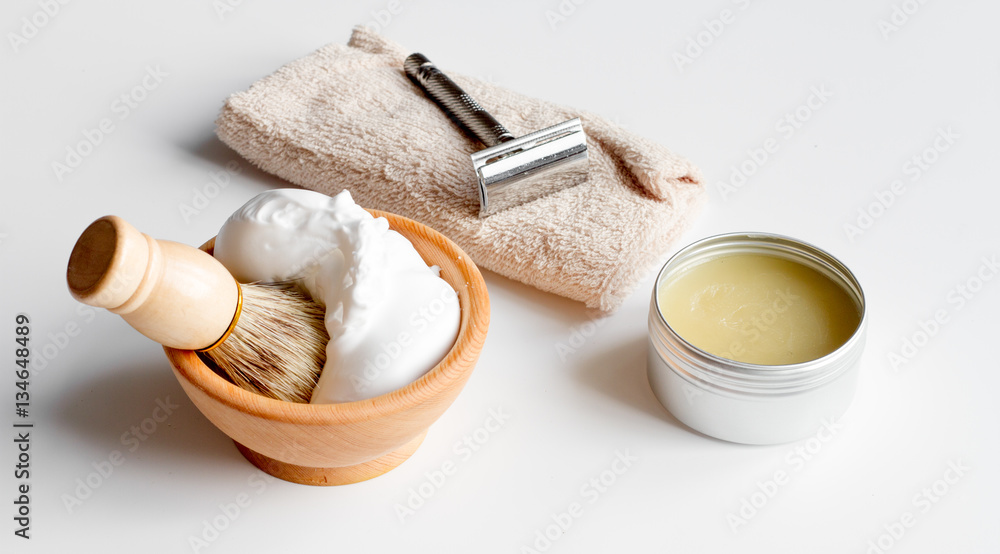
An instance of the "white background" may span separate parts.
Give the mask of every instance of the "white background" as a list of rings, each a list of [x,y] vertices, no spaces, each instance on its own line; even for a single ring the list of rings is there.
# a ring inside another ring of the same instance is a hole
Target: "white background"
[[[47,19],[38,1],[3,3],[2,197],[0,201],[1,355],[0,422],[9,427],[0,450],[2,552],[522,552],[525,546],[548,552],[871,552],[873,543],[893,552],[998,552],[1000,385],[996,349],[1000,280],[983,260],[1000,255],[996,164],[1000,107],[1000,55],[996,3],[893,0],[818,3],[737,1],[646,3],[599,0],[446,4],[426,1],[335,3],[245,1],[226,12],[224,2],[72,2]],[[614,316],[596,323],[582,306],[488,273],[493,322],[473,378],[415,455],[396,470],[366,483],[318,489],[266,479],[187,401],[159,348],[111,314],[80,311],[65,289],[64,267],[75,238],[90,221],[107,213],[119,214],[154,236],[196,244],[215,234],[225,217],[253,195],[284,183],[254,169],[215,138],[212,124],[226,96],[329,42],[346,43],[352,25],[366,22],[447,69],[486,79],[521,92],[600,113],[687,156],[703,169],[710,202],[674,248],[721,231],[762,230],[795,236],[831,251],[856,272],[867,293],[871,329],[857,396],[836,434],[785,445],[748,448],[707,438],[682,427],[653,398],[645,378],[646,321],[652,273]],[[14,316],[29,313],[37,368],[31,378],[31,540],[15,538],[14,354]],[[53,169],[105,117],[114,129],[60,181]],[[240,169],[228,185],[187,222],[180,212],[233,159]],[[158,400],[178,405],[144,442],[123,442],[123,434],[153,415]],[[127,114],[115,102],[157,68],[167,75]],[[583,511],[550,545],[536,539],[574,501]],[[601,494],[587,484],[613,467],[618,452],[636,458]],[[790,476],[764,503],[756,493],[778,470]],[[434,494],[402,521],[397,510],[420,490]],[[477,432],[487,442],[469,456],[454,445]],[[742,163],[753,172],[740,188],[722,189]],[[493,409],[508,418],[489,436],[481,429]],[[90,476],[117,451],[123,456],[108,477]],[[921,344],[904,363],[891,363],[908,338]],[[752,154],[770,138],[778,148],[756,167]],[[750,498],[761,505],[743,525],[732,522]],[[877,215],[852,237],[844,225],[859,224],[859,209]],[[433,473],[451,460],[458,469],[438,487]],[[929,339],[920,325],[938,314],[944,322]],[[898,179],[889,207],[870,207]],[[801,120],[791,133],[780,121],[798,111]],[[978,291],[959,306],[959,285]],[[22,17],[45,22],[33,36]],[[919,170],[912,157],[934,159]],[[969,469],[947,474],[949,462]],[[192,550],[192,536],[209,544]],[[934,139],[950,129],[951,143]]]

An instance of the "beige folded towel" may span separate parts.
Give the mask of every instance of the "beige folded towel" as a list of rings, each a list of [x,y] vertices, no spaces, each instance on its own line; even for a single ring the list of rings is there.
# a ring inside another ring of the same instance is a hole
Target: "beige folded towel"
[[[531,98],[479,80],[447,72],[453,79],[517,137],[578,116],[588,136],[591,175],[586,183],[480,220],[476,182],[469,155],[483,147],[467,136],[402,72],[403,61],[410,52],[364,28],[355,29],[348,45],[329,45],[282,68],[228,99],[217,122],[218,137],[258,167],[304,187],[332,195],[346,188],[360,205],[404,215],[433,227],[459,244],[479,266],[538,288],[584,302],[589,307],[609,312],[617,308],[662,255],[696,210],[705,193],[697,167],[661,146],[635,135],[598,116]]]

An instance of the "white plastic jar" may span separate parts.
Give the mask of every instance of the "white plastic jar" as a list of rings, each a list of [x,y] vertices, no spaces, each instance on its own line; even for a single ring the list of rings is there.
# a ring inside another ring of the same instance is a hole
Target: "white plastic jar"
[[[853,398],[866,335],[867,319],[864,294],[856,278],[844,264],[823,250],[789,237],[760,233],[733,233],[706,238],[682,249],[665,264],[658,275],[652,296],[649,318],[648,375],[651,388],[658,399],[676,418],[694,430],[719,439],[746,444],[777,444],[796,440],[815,433],[823,422],[840,418]],[[670,324],[659,304],[659,291],[673,279],[699,264],[717,257],[741,253],[775,256],[811,268],[840,286],[859,315],[856,329],[843,344],[819,358],[785,365],[761,365],[743,362],[712,354],[695,346],[680,336]]]

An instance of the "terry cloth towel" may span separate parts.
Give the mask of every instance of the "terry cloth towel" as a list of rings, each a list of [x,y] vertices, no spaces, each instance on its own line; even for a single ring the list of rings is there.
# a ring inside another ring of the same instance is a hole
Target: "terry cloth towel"
[[[697,167],[661,146],[625,130],[601,117],[522,95],[483,81],[444,71],[517,137],[580,116],[589,142],[589,181],[579,185],[482,219],[478,217],[478,193],[470,154],[484,147],[461,131],[403,72],[403,60],[411,52],[360,26],[355,29],[348,45],[330,45],[289,64],[228,99],[216,124],[219,138],[258,167],[298,185],[332,195],[346,188],[362,206],[400,214],[433,227],[453,240],[482,267],[540,289],[584,302],[587,306],[607,312],[615,310],[664,253],[694,213],[705,193]]]

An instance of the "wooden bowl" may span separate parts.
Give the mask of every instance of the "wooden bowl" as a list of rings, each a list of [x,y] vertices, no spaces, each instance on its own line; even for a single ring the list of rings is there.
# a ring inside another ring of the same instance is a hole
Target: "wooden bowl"
[[[441,276],[457,291],[461,314],[458,336],[449,353],[431,370],[413,383],[389,393],[365,400],[336,404],[309,404],[285,402],[265,397],[233,385],[204,364],[195,352],[164,347],[166,354],[183,389],[200,411],[216,426],[234,440],[239,451],[253,464],[267,473],[288,481],[312,485],[338,485],[363,481],[385,473],[405,461],[419,447],[428,428],[452,403],[468,379],[477,361],[487,333],[489,318],[489,300],[486,287],[478,268],[458,246],[436,231],[420,223],[392,214],[371,210],[374,216],[387,218],[391,227],[409,240],[427,263],[441,267]],[[213,239],[202,248],[212,252]]]

